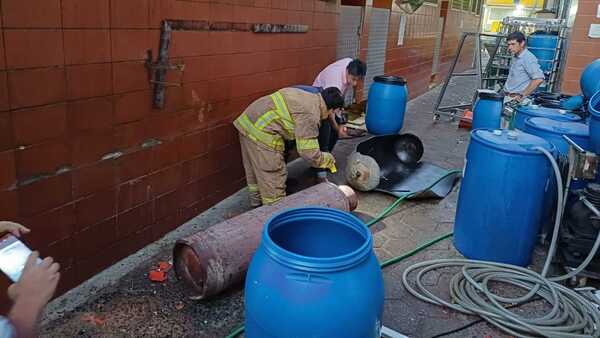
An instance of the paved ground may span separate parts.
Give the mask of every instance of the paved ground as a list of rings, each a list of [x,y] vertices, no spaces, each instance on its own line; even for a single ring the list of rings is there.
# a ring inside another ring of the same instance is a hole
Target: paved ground
[[[244,193],[240,192],[163,240],[156,256],[149,256],[143,252],[138,254],[134,263],[128,263],[130,272],[124,276],[103,274],[100,278],[112,278],[110,285],[99,288],[91,286],[66,296],[80,301],[74,303],[64,298],[54,304],[43,328],[43,337],[98,336],[113,337],[162,336],[224,337],[243,322],[243,294],[240,288],[211,301],[203,302],[191,300],[185,287],[171,274],[166,284],[151,284],[145,274],[159,260],[170,260],[170,249],[175,238],[188,234],[244,211],[249,207],[244,201]],[[401,274],[405,267],[416,262],[436,258],[460,257],[453,247],[451,240],[446,240],[399,264],[385,269],[386,302],[383,324],[411,337],[430,337],[465,325],[476,319],[420,302],[406,292],[401,283]],[[374,228],[375,251],[381,261],[406,252],[429,239],[452,231],[457,198],[457,187],[447,198],[437,201],[408,202],[402,205],[389,218]],[[404,131],[418,135],[425,144],[425,160],[450,169],[462,169],[469,133],[444,119],[434,124],[431,111],[439,88],[410,101]],[[364,218],[373,217],[394,201],[393,197],[378,193],[362,193],[357,213]],[[484,323],[480,323],[447,337],[505,337],[501,333]],[[339,184],[344,182],[342,175],[346,155],[352,151],[357,140],[344,140],[335,148],[340,170],[332,179]],[[450,103],[471,100],[473,83],[462,83],[450,87]],[[444,272],[427,278],[432,290],[446,295],[450,272]],[[307,168],[299,165],[290,172],[302,185],[306,183]],[[537,311],[540,307],[531,306],[527,311]]]

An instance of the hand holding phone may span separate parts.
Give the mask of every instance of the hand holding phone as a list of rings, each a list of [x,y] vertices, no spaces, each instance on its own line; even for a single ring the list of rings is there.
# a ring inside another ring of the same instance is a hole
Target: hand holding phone
[[[0,268],[13,282],[17,282],[21,276],[22,272],[25,267],[27,261],[32,252],[24,243],[14,236],[9,234],[0,238]],[[38,257],[37,262],[38,264],[42,262]]]
[[[44,309],[56,290],[60,277],[59,268],[59,264],[54,262],[52,258],[48,257],[40,262],[39,256],[38,252],[32,252],[27,258],[23,269],[21,270],[19,279],[8,288],[8,296],[12,300],[13,305],[8,315],[9,319],[15,328],[17,337],[37,337],[39,330],[39,319]]]
[[[27,259],[21,275],[18,281],[10,286],[8,290],[8,296],[16,303],[20,300],[27,299],[32,303],[43,307],[52,297],[57,287],[60,276],[60,265],[53,261],[52,257],[47,257],[43,260],[40,260],[38,252],[32,252]]]

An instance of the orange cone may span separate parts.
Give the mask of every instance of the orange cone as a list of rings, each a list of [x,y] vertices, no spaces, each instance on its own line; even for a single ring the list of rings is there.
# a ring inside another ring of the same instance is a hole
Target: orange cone
[[[459,123],[458,127],[461,128],[469,129],[472,127],[473,113],[473,112],[467,109],[465,111],[464,109],[463,115],[460,120]]]

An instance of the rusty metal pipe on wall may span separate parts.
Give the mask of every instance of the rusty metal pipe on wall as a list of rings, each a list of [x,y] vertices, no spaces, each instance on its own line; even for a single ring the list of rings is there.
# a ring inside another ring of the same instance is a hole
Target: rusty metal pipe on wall
[[[340,186],[330,183],[322,183],[289,196],[274,206],[265,206],[252,210],[213,226],[189,237],[180,239],[176,242],[173,254],[176,273],[182,279],[193,289],[199,299],[204,299],[218,294],[231,286],[241,283],[245,276],[251,259],[260,242],[264,224],[273,214],[284,209],[310,205],[328,207],[348,211],[354,210],[357,206],[358,200],[354,191],[349,186]]]

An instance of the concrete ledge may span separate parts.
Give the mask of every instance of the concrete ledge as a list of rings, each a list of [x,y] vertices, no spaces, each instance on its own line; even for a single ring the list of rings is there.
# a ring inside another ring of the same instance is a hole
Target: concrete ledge
[[[170,249],[177,239],[188,236],[230,218],[235,214],[244,212],[250,209],[245,189],[242,189],[164,236],[164,237],[116,263],[70,291],[55,299],[49,303],[42,318],[42,325],[60,318],[101,293],[103,289],[115,286],[121,278],[151,258]]]

